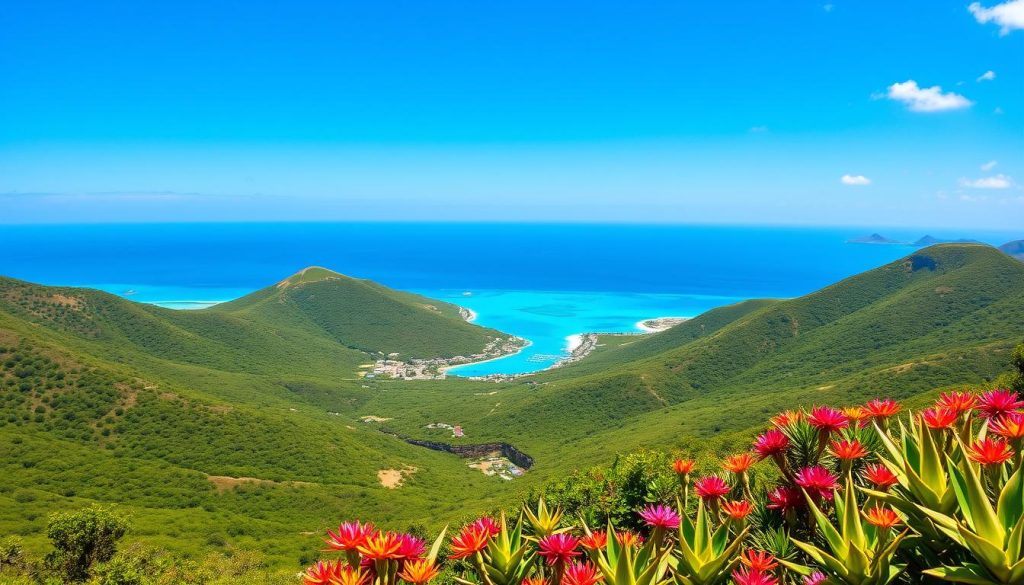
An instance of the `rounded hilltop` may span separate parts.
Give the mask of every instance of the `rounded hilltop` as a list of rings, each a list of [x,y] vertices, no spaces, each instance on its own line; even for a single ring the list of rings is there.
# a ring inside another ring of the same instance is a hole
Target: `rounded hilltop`
[[[289,286],[294,285],[340,279],[357,280],[350,277],[326,268],[318,266],[309,266],[275,284],[279,288],[285,288]]]

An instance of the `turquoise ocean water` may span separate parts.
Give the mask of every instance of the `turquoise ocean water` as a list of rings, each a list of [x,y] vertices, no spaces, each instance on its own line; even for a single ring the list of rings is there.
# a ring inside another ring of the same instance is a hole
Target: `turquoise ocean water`
[[[95,287],[130,299],[181,309],[197,309],[240,296],[276,282],[306,266],[315,265],[459,304],[478,313],[478,323],[529,339],[533,345],[515,356],[452,370],[460,376],[541,370],[565,355],[568,336],[586,332],[633,332],[639,320],[661,316],[693,316],[714,307],[752,298],[798,296],[914,252],[913,245],[849,245],[846,240],[878,230],[890,238],[912,241],[927,233],[946,238],[970,237],[995,245],[1024,237],[1024,233],[935,230],[880,230],[869,228],[801,228],[710,226],[540,224],[277,223],[207,224],[0,226],[0,274],[44,284]]]

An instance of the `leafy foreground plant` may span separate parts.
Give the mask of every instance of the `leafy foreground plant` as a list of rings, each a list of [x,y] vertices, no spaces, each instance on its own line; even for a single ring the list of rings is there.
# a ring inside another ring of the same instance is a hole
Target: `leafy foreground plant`
[[[754,439],[751,451],[725,457],[720,472],[701,475],[690,483],[696,464],[684,459],[670,464],[679,481],[677,492],[637,510],[625,521],[619,511],[608,510],[605,530],[592,530],[584,520],[574,525],[558,507],[549,508],[541,498],[534,509],[524,509],[514,524],[485,516],[463,527],[447,544],[455,582],[464,585],[718,585],[731,581],[738,585],[883,585],[941,580],[979,585],[1024,585],[1024,476],[1021,449],[1024,438],[1024,402],[1014,391],[995,390],[979,395],[963,392],[944,393],[933,407],[899,418],[901,405],[886,399],[840,409],[825,406],[785,412],[773,418],[770,427]],[[444,530],[427,553],[424,542],[409,535],[378,531],[371,525],[352,522],[329,534],[328,546],[343,553],[344,559],[319,562],[304,573],[304,585],[423,585],[440,574],[439,553],[444,543]],[[641,533],[625,529],[622,524],[643,526]],[[758,471],[754,465],[770,460],[772,466]]]

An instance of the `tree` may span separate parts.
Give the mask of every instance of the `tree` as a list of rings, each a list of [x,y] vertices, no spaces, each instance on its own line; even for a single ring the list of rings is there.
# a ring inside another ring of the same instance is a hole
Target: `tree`
[[[56,549],[47,557],[51,567],[69,581],[78,582],[86,580],[94,563],[109,561],[116,551],[116,542],[126,534],[128,527],[127,519],[109,508],[95,505],[80,511],[54,514],[50,518],[47,528],[47,535]]]

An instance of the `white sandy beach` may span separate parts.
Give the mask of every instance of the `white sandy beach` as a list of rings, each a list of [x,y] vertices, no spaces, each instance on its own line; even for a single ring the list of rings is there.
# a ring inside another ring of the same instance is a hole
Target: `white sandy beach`
[[[635,323],[636,328],[646,333],[651,333],[663,331],[671,327],[654,327],[647,325],[648,322],[663,319],[676,319],[682,321],[690,320],[690,317],[678,316],[663,316],[654,318],[642,320]]]
[[[566,347],[566,351],[570,353],[574,352],[583,342],[584,336],[583,334],[575,334],[565,337],[567,343]]]

